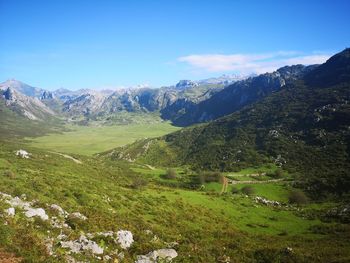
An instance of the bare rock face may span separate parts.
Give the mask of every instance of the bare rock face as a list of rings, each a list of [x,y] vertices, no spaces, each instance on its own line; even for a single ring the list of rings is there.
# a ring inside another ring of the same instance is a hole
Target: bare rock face
[[[55,113],[48,107],[37,97],[32,97],[25,95],[10,87],[5,88],[1,86],[3,84],[0,84],[0,89],[3,90],[2,97],[5,101],[6,106],[12,109],[13,108],[22,115],[32,120],[43,120],[47,117],[55,115]]]

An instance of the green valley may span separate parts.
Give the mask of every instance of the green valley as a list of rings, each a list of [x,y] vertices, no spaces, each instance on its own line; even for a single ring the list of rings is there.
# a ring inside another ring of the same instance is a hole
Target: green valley
[[[2,38],[0,52],[0,151],[0,263],[322,263],[350,263],[350,48],[346,48],[349,42],[350,4],[346,1],[240,1],[40,1],[0,0],[0,31]]]

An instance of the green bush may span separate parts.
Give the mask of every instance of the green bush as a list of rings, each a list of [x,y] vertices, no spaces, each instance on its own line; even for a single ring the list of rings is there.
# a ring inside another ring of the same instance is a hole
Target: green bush
[[[163,178],[168,179],[175,179],[177,178],[177,174],[175,169],[170,168],[170,169],[167,170],[165,176],[164,174]]]
[[[135,189],[139,189],[145,187],[148,183],[148,181],[141,177],[135,177],[132,182],[131,184],[131,188]]]
[[[255,189],[251,186],[244,186],[241,190],[242,193],[247,195],[251,195],[255,193]]]
[[[297,204],[299,205],[308,203],[308,199],[306,195],[301,191],[299,190],[294,191],[290,192],[289,197],[289,202],[293,204]]]
[[[233,194],[238,194],[239,193],[239,189],[236,187],[232,187],[231,192]]]
[[[220,182],[222,177],[221,173],[219,172],[204,172],[200,174],[200,177],[202,184],[207,183],[216,182]]]

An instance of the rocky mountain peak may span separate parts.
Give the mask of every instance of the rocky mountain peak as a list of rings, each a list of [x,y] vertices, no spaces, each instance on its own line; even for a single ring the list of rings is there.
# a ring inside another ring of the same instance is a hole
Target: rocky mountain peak
[[[193,81],[189,80],[181,80],[175,85],[176,89],[186,89],[195,87],[199,85],[199,84]]]

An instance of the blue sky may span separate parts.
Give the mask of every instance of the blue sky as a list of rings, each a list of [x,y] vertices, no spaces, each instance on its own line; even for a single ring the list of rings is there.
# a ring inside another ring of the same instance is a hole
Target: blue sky
[[[63,87],[72,89],[87,88],[106,88],[135,85],[145,83],[155,86],[175,84],[179,79],[199,79],[233,73],[248,74],[254,72],[260,73],[273,70],[286,64],[304,63],[308,64],[324,62],[330,55],[350,46],[350,1],[329,0],[287,1],[237,1],[231,0],[195,1],[187,0],[141,1],[76,0],[72,1],[58,0],[43,1],[31,0],[0,0],[0,82],[10,78],[15,78],[35,86],[50,89]]]

